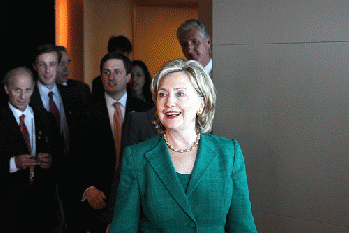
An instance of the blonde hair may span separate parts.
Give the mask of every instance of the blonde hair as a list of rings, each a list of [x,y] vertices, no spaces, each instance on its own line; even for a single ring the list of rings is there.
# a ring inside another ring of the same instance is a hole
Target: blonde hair
[[[201,113],[197,115],[196,122],[196,127],[199,132],[205,134],[212,132],[212,125],[215,112],[216,95],[214,86],[210,77],[199,62],[193,60],[187,61],[183,59],[176,59],[168,62],[161,67],[157,72],[152,81],[151,86],[152,97],[155,104],[157,104],[157,97],[160,81],[167,75],[171,73],[178,72],[184,72],[188,75],[191,82],[199,97],[203,97],[204,103],[204,107]],[[156,119],[154,123],[159,126],[158,128],[161,134],[167,129],[162,125],[156,113]]]

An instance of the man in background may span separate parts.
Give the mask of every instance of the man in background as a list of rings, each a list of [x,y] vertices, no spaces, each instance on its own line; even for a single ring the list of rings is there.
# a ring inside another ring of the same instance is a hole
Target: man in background
[[[10,102],[0,111],[0,177],[2,194],[0,205],[1,232],[61,232],[65,229],[64,216],[61,202],[58,193],[56,182],[58,161],[63,153],[57,125],[53,116],[44,109],[28,105],[34,89],[33,73],[27,68],[23,67],[19,67],[8,72],[5,77],[3,83]]]
[[[183,53],[187,60],[195,60],[199,62],[204,68],[207,73],[212,77],[212,68],[211,47],[211,43],[212,45],[210,33],[206,25],[201,20],[191,19],[186,21],[182,24],[180,26],[177,30],[177,38],[182,48]]]
[[[109,53],[102,58],[100,67],[102,84],[105,90],[103,96],[93,102],[86,110],[84,115],[82,137],[81,153],[76,167],[80,168],[81,180],[77,183],[81,184],[81,197],[83,202],[82,206],[84,217],[84,222],[89,225],[87,230],[91,232],[104,232],[109,222],[108,215],[108,208],[111,189],[116,170],[121,163],[120,158],[122,127],[125,114],[131,111],[146,111],[152,108],[150,104],[127,94],[127,84],[131,78],[131,73],[132,63],[127,57],[117,52]]]
[[[117,52],[118,52],[129,58],[132,52],[133,48],[131,41],[126,37],[121,35],[120,35],[116,37],[114,36],[110,37],[109,41],[108,42],[108,48],[107,46],[108,53]],[[104,94],[104,88],[102,83],[101,76],[97,76],[92,82],[92,96],[94,100],[101,98]]]
[[[85,83],[81,81],[70,79],[69,78],[71,73],[70,66],[71,60],[68,53],[66,48],[62,46],[57,46],[57,50],[62,54],[62,57],[60,63],[58,67],[58,70],[56,82],[68,88],[70,92],[77,92],[77,97],[81,98],[78,100],[82,105],[86,104],[90,102],[92,98],[91,93],[89,86]]]

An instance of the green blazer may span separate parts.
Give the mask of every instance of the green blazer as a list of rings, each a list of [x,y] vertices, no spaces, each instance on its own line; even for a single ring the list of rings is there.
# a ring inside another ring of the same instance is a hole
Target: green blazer
[[[177,176],[163,136],[157,136],[146,141],[126,148],[123,155],[120,182],[117,193],[113,221],[108,232],[125,232],[130,233],[135,232],[171,232],[175,233],[196,232],[216,233],[221,232],[257,232],[251,211],[251,207],[244,161],[241,149],[237,141],[208,134],[209,135],[201,135],[196,163],[188,184],[187,193],[185,193]]]

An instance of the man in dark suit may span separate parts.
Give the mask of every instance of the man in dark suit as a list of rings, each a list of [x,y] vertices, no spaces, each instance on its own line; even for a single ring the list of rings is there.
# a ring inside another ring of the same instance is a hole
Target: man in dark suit
[[[58,67],[58,70],[56,82],[66,87],[71,92],[76,92],[76,96],[80,99],[76,100],[83,104],[88,103],[90,102],[92,98],[91,93],[89,86],[85,83],[77,80],[69,79],[70,75],[70,66],[71,60],[68,53],[66,48],[62,46],[57,46],[57,50],[62,54],[62,57],[60,63]]]
[[[145,112],[131,112],[127,114],[124,124],[123,128],[122,141],[122,151],[126,146],[130,146],[144,141],[158,135],[158,129],[157,131],[158,126],[154,125],[153,122],[155,119],[156,107],[152,107],[149,111]]]
[[[116,146],[117,143],[121,144],[121,138],[118,143],[115,138],[116,131],[123,130],[116,126],[123,123],[118,121],[114,121],[115,114],[120,110],[121,114],[120,121],[122,121],[126,113],[132,111],[146,111],[150,109],[151,105],[137,98],[133,98],[127,94],[127,84],[131,77],[131,61],[125,56],[119,53],[109,53],[102,58],[100,69],[102,81],[105,92],[103,96],[94,102],[85,110],[82,133],[83,139],[82,152],[77,167],[81,168],[82,177],[78,183],[81,184],[81,196],[83,199],[85,211],[85,222],[91,223],[87,231],[94,232],[105,232],[108,221],[107,216],[110,193],[112,183],[116,167],[119,163],[118,159],[120,155]],[[113,104],[117,102],[119,106],[119,110]]]
[[[127,37],[120,35],[116,37],[115,36],[111,36],[108,42],[108,53],[117,52],[118,52],[124,55],[129,58],[133,49],[132,43],[131,42]],[[92,82],[92,95],[93,99],[97,99],[97,100],[104,95],[104,89],[103,84],[101,78],[101,76],[97,76],[99,77],[94,78]]]
[[[2,188],[2,194],[0,205],[1,232],[62,232],[65,226],[62,207],[57,190],[56,181],[56,170],[59,158],[63,151],[61,149],[58,128],[54,118],[51,114],[42,109],[39,109],[28,105],[33,92],[34,84],[33,76],[29,68],[19,67],[7,73],[3,82],[6,92],[9,97],[9,103],[0,111],[0,180]]]
[[[70,147],[74,145],[79,140],[78,127],[80,120],[81,112],[84,106],[88,104],[90,97],[82,97],[79,92],[75,91],[60,84],[56,83],[59,66],[62,58],[62,53],[59,52],[56,46],[48,44],[49,45],[43,45],[37,48],[34,58],[34,69],[37,73],[37,77],[38,79],[35,85],[33,94],[31,98],[31,105],[38,107],[44,108],[55,115],[58,124],[60,128],[60,132],[64,139],[65,150],[64,151],[66,156],[68,155]],[[52,93],[52,102],[51,100],[50,93]]]
[[[204,68],[207,73],[212,77],[212,68],[211,47],[212,43],[211,40],[211,36],[208,28],[203,21],[195,19],[191,19],[186,21],[178,27],[177,32],[177,38],[182,48],[183,53],[187,60],[195,60],[199,62]]]

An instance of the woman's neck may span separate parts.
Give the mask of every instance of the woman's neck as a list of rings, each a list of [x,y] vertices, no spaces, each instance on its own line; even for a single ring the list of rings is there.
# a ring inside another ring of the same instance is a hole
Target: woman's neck
[[[197,132],[194,128],[193,130],[180,131],[170,130],[166,130],[165,135],[166,133],[167,141],[177,150],[184,150],[189,148],[196,142],[197,138]]]

